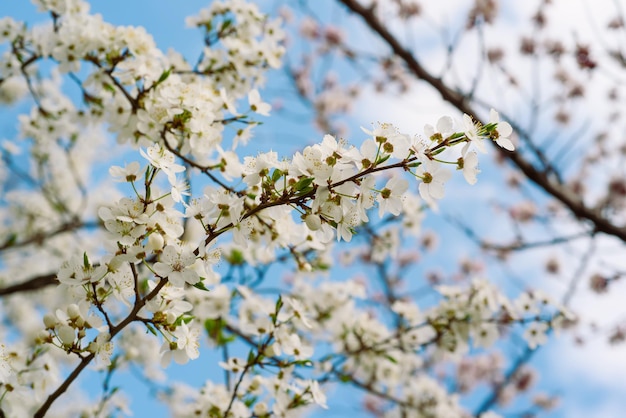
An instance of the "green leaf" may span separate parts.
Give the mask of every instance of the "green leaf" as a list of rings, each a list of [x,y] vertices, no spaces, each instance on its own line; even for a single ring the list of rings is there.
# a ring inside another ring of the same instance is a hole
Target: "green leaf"
[[[224,320],[220,318],[216,319],[207,319],[204,324],[208,336],[213,340],[214,340],[217,346],[223,346],[235,340],[235,336],[225,336],[223,332],[224,328],[226,324]]]
[[[104,89],[112,93],[116,93],[116,90],[114,86],[108,83],[103,83],[102,85]]]
[[[90,268],[90,265],[88,257],[86,252],[84,252],[83,256],[83,260],[84,268],[86,269]]]
[[[228,262],[233,265],[241,265],[245,263],[245,259],[243,253],[236,249],[234,249],[225,257]]]
[[[301,191],[309,187],[313,182],[315,180],[311,177],[307,177],[302,179],[301,179],[296,183],[293,185],[293,189],[297,191]]]
[[[145,324],[149,332],[156,336],[158,336],[158,334],[156,330],[153,326],[148,323]]]
[[[314,189],[314,187],[308,187],[302,190],[297,192],[296,195],[297,196],[302,196],[307,194],[313,191]]]
[[[283,295],[279,295],[279,296],[276,303],[275,309],[275,313],[278,314],[283,305],[282,296]]]
[[[184,323],[187,324],[191,322],[195,317],[191,315],[182,314],[182,315],[178,317],[174,323],[175,326],[178,326]]]
[[[487,133],[491,132],[496,129],[498,124],[496,123],[490,123],[488,124],[483,126],[483,128]]]
[[[197,289],[209,292],[210,290],[204,284],[202,280],[204,280],[204,278],[201,278],[201,281],[198,282],[194,284],[193,283],[193,287],[197,288]]]
[[[391,356],[387,354],[384,354],[384,357],[388,360],[394,364],[398,364],[397,360]]]
[[[2,246],[7,247],[14,245],[17,240],[18,235],[16,234],[18,233],[11,233],[6,241]]]
[[[250,365],[254,364],[256,356],[253,350],[250,350],[248,356],[247,360],[247,364]]]
[[[272,182],[275,183],[283,176],[283,174],[282,170],[276,169],[274,170],[273,171],[271,177]]]
[[[159,84],[163,82],[170,76],[171,72],[171,68],[166,70],[162,73],[157,81],[157,84]]]
[[[102,99],[92,95],[85,93],[83,93],[83,101],[87,104],[93,104],[99,107],[103,107],[103,103]]]
[[[329,263],[325,263],[320,261],[315,264],[315,268],[318,270],[327,271],[332,267]]]
[[[383,163],[387,161],[391,156],[392,155],[389,154],[379,157],[375,164],[378,165]]]
[[[465,136],[465,133],[461,132],[458,132],[453,134],[448,138],[451,140],[457,139]]]
[[[232,26],[233,22],[231,19],[226,19],[228,20],[225,20],[220,29],[220,32],[224,32],[225,31],[231,26]]]
[[[221,330],[223,324],[221,320],[221,319],[207,319],[204,324],[206,330],[208,335],[212,338],[213,338],[216,333]]]
[[[446,148],[441,148],[432,153],[432,156],[435,156],[445,151]]]
[[[248,407],[250,407],[255,404],[258,399],[258,397],[254,396],[251,397],[244,400],[244,404]]]

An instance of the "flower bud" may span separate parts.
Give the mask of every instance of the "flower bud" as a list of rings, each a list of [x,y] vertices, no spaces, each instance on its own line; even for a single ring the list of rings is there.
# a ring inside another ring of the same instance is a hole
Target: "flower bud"
[[[308,228],[312,231],[316,231],[320,229],[321,227],[321,219],[319,215],[311,214],[309,214],[304,217],[304,220]]]
[[[154,233],[150,234],[148,238],[148,242],[146,248],[154,252],[158,251],[162,249],[164,245],[164,240],[162,235],[158,233]]]
[[[84,328],[85,324],[85,320],[81,317],[80,316],[75,319],[75,325],[79,328]]]
[[[260,376],[255,376],[251,382],[248,388],[248,392],[252,393],[253,392],[260,388],[262,381]]]
[[[71,346],[73,343],[75,339],[75,332],[74,328],[68,325],[61,325],[57,330],[57,334],[63,345],[67,346]]]
[[[256,416],[259,416],[264,415],[268,413],[268,407],[266,403],[262,402],[258,402],[254,407],[253,411]]]
[[[43,320],[44,324],[46,327],[46,329],[53,329],[55,328],[57,324],[57,320],[55,316],[51,313],[47,313],[46,315],[45,313]]]
[[[272,357],[280,354],[280,346],[279,346],[275,343],[266,347],[263,353],[266,357]]]
[[[50,335],[48,331],[42,330],[40,331],[39,331],[36,337],[36,343],[40,344],[51,341],[50,340]]]
[[[67,308],[67,313],[69,318],[73,320],[75,320],[81,316],[80,310],[77,304],[70,304]]]

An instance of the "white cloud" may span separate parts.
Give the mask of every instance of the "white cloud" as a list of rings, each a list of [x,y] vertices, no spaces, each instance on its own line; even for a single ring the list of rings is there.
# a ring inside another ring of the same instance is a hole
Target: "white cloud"
[[[597,240],[597,257],[583,273],[571,305],[583,318],[583,330],[587,335],[591,321],[604,331],[587,339],[587,343],[581,347],[573,345],[571,336],[567,335],[547,348],[548,368],[541,371],[556,388],[561,388],[564,398],[560,411],[568,417],[594,417],[601,418],[625,416],[626,407],[626,355],[624,346],[612,347],[607,344],[606,332],[616,320],[626,318],[626,307],[623,296],[626,292],[626,282],[615,282],[607,295],[597,295],[589,289],[588,278],[593,272],[607,270],[603,263],[609,261],[614,269],[626,270],[623,244],[608,238]],[[442,101],[436,92],[421,83],[404,96],[380,95],[370,90],[363,91],[356,111],[359,122],[365,126],[372,121],[390,122],[408,134],[421,133],[425,123],[433,124],[442,115],[459,115],[456,111]],[[613,16],[615,3],[607,0],[594,2],[584,1],[556,1],[546,9],[549,28],[545,32],[551,37],[564,39],[570,49],[578,43],[591,45],[594,56],[601,60],[605,53],[604,46],[612,43],[600,34]],[[573,277],[588,244],[583,241],[571,244],[565,251],[544,249],[519,254],[510,269],[519,277],[524,277],[527,284],[540,287],[555,295],[562,295],[568,286],[567,278]],[[523,93],[513,93],[487,69],[480,87],[484,98],[520,120],[528,119],[530,94],[536,77],[543,78],[539,93],[541,100],[549,100],[556,90],[552,77],[555,67],[551,64],[536,68],[529,62],[509,61],[509,66],[523,89]],[[501,45],[510,57],[518,55],[520,35],[536,35],[537,31],[528,25],[528,18],[535,10],[537,2],[501,2],[503,19],[496,25],[485,30],[487,44]],[[589,79],[578,73],[577,78],[588,89],[584,101],[567,105],[591,119],[587,122],[600,126],[613,106],[606,99],[606,91],[615,80],[610,77]],[[479,58],[477,40],[469,37],[461,42],[454,61],[454,68],[446,73],[446,79],[466,85],[471,79]],[[429,16],[439,23],[454,22],[466,1],[437,1],[426,4]],[[429,68],[440,68],[446,57],[440,46],[413,44],[422,62],[429,62]],[[464,199],[470,196],[484,202],[498,195],[498,190],[492,185],[481,185],[481,177],[476,188],[466,187],[466,191],[456,190],[453,198]],[[544,133],[555,130],[558,139],[562,141],[585,121],[582,117],[574,123],[573,128],[556,126],[551,120],[553,113],[542,114],[538,131]],[[548,278],[543,269],[543,260],[553,253],[561,255],[563,275],[561,279]],[[572,232],[572,226],[565,223],[554,227],[562,232]],[[603,394],[594,398],[576,395],[585,391]],[[589,146],[593,146],[593,135],[587,133]],[[571,60],[564,65],[574,69],[577,65]],[[604,190],[598,189],[594,194],[599,195]],[[481,219],[479,224],[493,219]]]

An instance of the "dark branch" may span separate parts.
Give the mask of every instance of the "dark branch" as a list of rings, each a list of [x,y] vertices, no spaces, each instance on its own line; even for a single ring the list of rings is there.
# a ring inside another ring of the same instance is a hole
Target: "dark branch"
[[[36,291],[48,286],[55,285],[59,283],[56,277],[56,273],[52,274],[48,274],[35,277],[24,282],[9,286],[8,287],[0,288],[0,296],[4,296],[16,293],[28,291]]]
[[[579,196],[568,188],[550,179],[548,174],[537,169],[518,152],[509,152],[501,148],[497,147],[499,153],[507,159],[523,173],[527,178],[563,204],[577,218],[591,222],[595,230],[615,237],[626,242],[626,228],[614,224],[597,210],[586,206]],[[442,79],[434,76],[425,69],[417,60],[410,50],[405,48],[387,28],[375,15],[373,10],[365,7],[356,0],[338,0],[345,6],[354,13],[360,16],[368,27],[377,34],[406,65],[408,70],[417,78],[424,81],[436,89],[443,99],[462,112],[475,117],[476,113],[465,96],[447,86]]]

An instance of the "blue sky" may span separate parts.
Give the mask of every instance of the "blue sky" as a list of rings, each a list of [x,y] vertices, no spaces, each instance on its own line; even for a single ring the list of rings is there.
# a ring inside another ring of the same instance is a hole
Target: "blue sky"
[[[175,2],[164,0],[135,0],[126,2],[97,0],[91,2],[91,12],[101,14],[106,22],[118,25],[143,26],[154,38],[159,48],[165,51],[172,48],[183,54],[187,59],[195,60],[202,48],[202,34],[198,29],[185,27],[185,18],[196,13],[210,3],[206,1],[188,0]],[[245,151],[248,155],[254,155],[258,152],[273,149],[284,155],[289,155],[301,147],[297,144],[304,144],[319,140],[321,136],[306,119],[288,120],[278,120],[259,117],[264,124],[255,128],[255,136]],[[111,386],[120,386],[130,400],[130,404],[135,416],[149,416],[153,418],[163,418],[169,416],[166,406],[150,396],[150,388],[138,378],[136,373],[122,371],[115,374],[111,382]],[[199,359],[181,367],[172,363],[166,372],[172,378],[200,388],[206,380],[222,381],[223,371],[217,364],[222,359],[216,357],[217,352],[205,353]],[[15,19],[25,21],[31,24],[48,21],[50,17],[36,12],[36,8],[28,0],[14,2],[0,2],[0,16],[11,16]],[[3,133],[1,139],[14,137],[16,133],[16,116],[20,113],[28,111],[30,104],[26,103],[16,108],[3,108],[0,114],[0,125]],[[88,371],[73,384],[74,390],[78,387],[95,399],[99,396],[104,374]],[[284,90],[281,82],[270,79],[266,91],[276,90]],[[69,397],[62,398],[58,402],[72,402]],[[108,176],[105,166],[100,172],[102,176]],[[273,74],[280,76],[279,72]]]
[[[626,390],[623,383],[613,382],[619,375],[606,363],[611,359],[619,357],[619,352],[594,343],[583,349],[572,352],[569,335],[553,340],[534,357],[533,363],[541,372],[539,387],[559,388],[564,397],[563,406],[548,416],[557,417],[611,417],[626,409]],[[103,15],[105,20],[114,24],[143,26],[153,35],[160,49],[174,48],[189,58],[196,57],[201,47],[201,35],[196,29],[185,28],[184,19],[206,5],[207,1],[189,0],[183,1],[151,0],[113,1],[93,0],[92,11]],[[390,121],[396,123],[409,133],[420,132],[424,123],[433,123],[438,116],[450,112],[448,107],[436,102],[431,92],[420,90],[418,97],[377,99],[366,94],[357,105],[355,115],[349,122],[354,144],[363,138],[358,129],[359,125],[368,126],[375,121]],[[321,133],[317,132],[306,118],[286,118],[278,116],[264,121],[247,151],[252,154],[260,150],[274,149],[286,155],[298,148],[321,138]],[[456,198],[442,205],[443,213],[462,214],[479,210],[482,202],[465,201],[477,192],[485,199],[492,199],[499,195],[503,181],[493,180],[477,191],[457,182],[459,190],[465,187]],[[145,386],[124,373],[116,378],[118,384],[123,384],[132,400],[132,407],[138,416],[164,417],[168,415],[164,406],[148,398]],[[184,377],[199,385],[214,373],[218,373],[215,356],[204,356],[185,367],[172,367],[169,372],[175,377]],[[477,255],[476,249],[445,220],[430,215],[427,227],[443,231],[442,237],[455,237],[453,242],[439,243],[449,248],[455,248],[471,257]],[[330,405],[335,407],[316,416],[339,417],[358,414],[359,410],[354,401],[355,391],[342,389],[341,395],[331,400]],[[33,5],[24,1],[0,2],[0,16],[8,15],[31,22],[46,20],[46,16],[35,14]],[[269,97],[284,90],[282,86],[284,79],[278,71],[269,81],[266,92]],[[468,219],[484,230],[494,227],[494,235],[499,232],[488,217],[478,215]],[[10,132],[14,119],[9,112],[0,115],[0,127]],[[520,275],[537,275],[541,266],[531,264],[521,271],[516,271]],[[496,280],[506,284],[506,273],[496,270],[490,271]],[[444,258],[431,260],[433,264],[450,262]],[[498,172],[484,168],[483,176]],[[94,384],[82,380],[87,390]],[[419,116],[409,110],[419,108]],[[515,14],[510,14],[510,20],[515,23]],[[618,366],[623,368],[626,364],[622,361]]]

